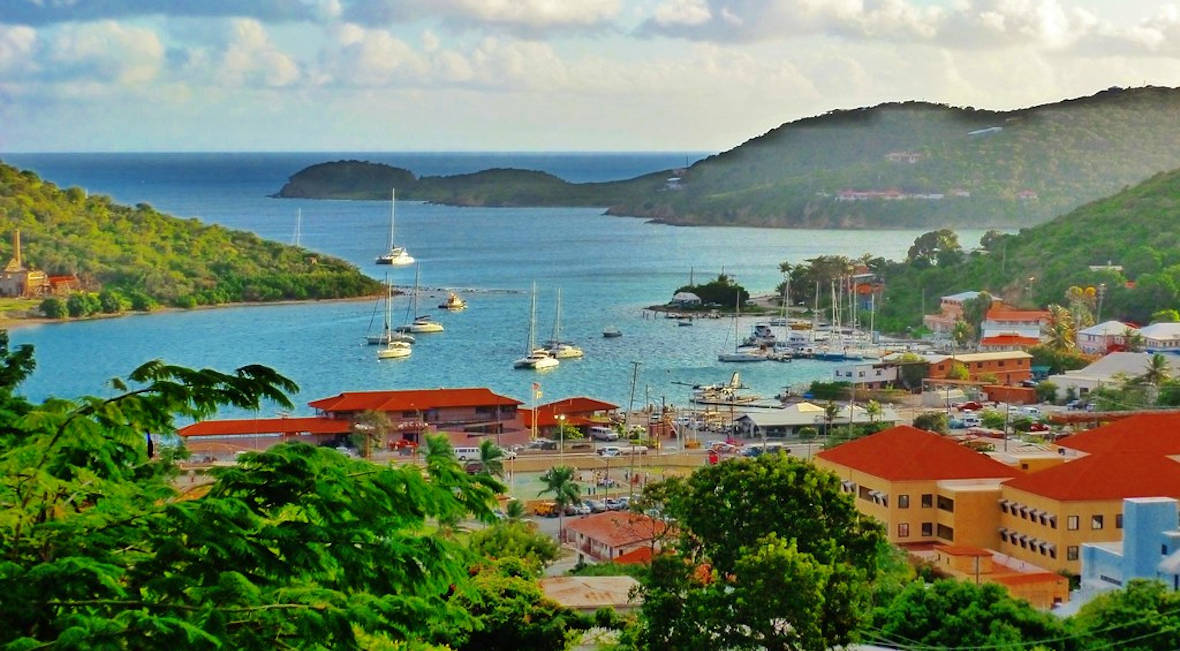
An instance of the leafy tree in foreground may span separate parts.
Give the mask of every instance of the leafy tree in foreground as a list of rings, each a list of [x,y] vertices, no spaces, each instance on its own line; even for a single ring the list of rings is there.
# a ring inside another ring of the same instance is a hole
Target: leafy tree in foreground
[[[942,411],[932,411],[920,414],[915,417],[913,421],[913,426],[917,428],[933,432],[946,434],[948,432],[949,426],[947,414]]]
[[[0,644],[13,648],[174,648],[197,649],[353,648],[421,639],[439,622],[463,622],[467,616],[450,596],[466,588],[466,553],[460,546],[429,534],[427,523],[465,513],[489,520],[493,483],[466,475],[454,460],[437,460],[424,471],[416,467],[384,468],[303,444],[280,445],[267,452],[244,454],[237,467],[218,469],[205,497],[179,496],[171,481],[176,471],[169,455],[150,459],[144,432],[171,433],[175,418],[204,418],[224,404],[255,410],[265,401],[289,406],[285,393],[297,387],[266,367],[248,366],[229,374],[149,363],[111,384],[120,394],[109,398],[51,399],[6,422],[0,448]],[[16,360],[20,350],[6,354],[7,381],[18,381],[32,362]]]
[[[498,523],[472,533],[468,540],[469,549],[478,556],[490,559],[511,558],[519,559],[538,571],[557,559],[560,550],[556,541],[550,536],[537,532],[533,523],[524,521],[509,521],[498,522]]]
[[[1030,648],[1039,641],[1045,649],[1061,649],[1066,631],[1065,623],[1053,615],[1035,610],[1027,602],[1012,598],[1003,587],[995,584],[976,585],[965,580],[940,580],[930,584],[915,582],[910,584],[888,604],[874,610],[872,629],[867,638],[885,644],[896,644],[904,647],[957,648],[985,647],[990,648]]]
[[[1086,603],[1071,621],[1074,634],[1078,636],[1081,647],[1097,649],[1114,648],[1145,651],[1180,648],[1180,593],[1170,590],[1163,582],[1131,579],[1123,589],[1103,594]]]
[[[869,582],[878,575],[877,561],[884,545],[880,526],[858,514],[850,498],[840,491],[837,476],[785,455],[769,454],[750,459],[736,459],[699,469],[686,479],[673,478],[647,488],[651,500],[662,502],[662,511],[680,530],[676,556],[657,556],[652,565],[650,582],[645,586],[639,637],[642,646],[649,648],[729,648],[824,649],[851,641],[868,608]]]

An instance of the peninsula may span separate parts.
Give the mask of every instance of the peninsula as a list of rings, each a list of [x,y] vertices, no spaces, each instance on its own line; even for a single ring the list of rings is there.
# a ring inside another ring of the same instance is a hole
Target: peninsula
[[[835,228],[1013,227],[1042,222],[1180,165],[1180,132],[1174,128],[1180,109],[1180,89],[1145,87],[1129,89],[1112,88],[1091,96],[1011,111],[996,111],[919,102],[888,103],[866,108],[838,110],[784,124],[723,153],[709,157],[683,169],[662,171],[622,181],[574,184],[544,172],[502,169],[445,177],[417,177],[409,170],[358,161],[325,162],[297,172],[275,196],[332,199],[383,199],[395,185],[401,198],[464,206],[602,206],[612,215],[644,217],[668,224]]]
[[[89,195],[78,187],[62,189],[31,172],[0,164],[0,232],[12,236],[0,240],[0,260],[9,261],[0,274],[0,309],[8,310],[8,319],[19,315],[58,318],[120,313],[126,310],[146,311],[161,307],[191,307],[232,303],[347,298],[377,294],[382,286],[348,262],[298,247],[265,240],[252,233],[165,215],[144,202],[133,206],[120,205],[103,195]]]

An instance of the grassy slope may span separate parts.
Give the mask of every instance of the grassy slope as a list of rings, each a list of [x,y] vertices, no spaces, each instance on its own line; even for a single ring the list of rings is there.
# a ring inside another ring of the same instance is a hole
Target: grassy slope
[[[0,259],[7,261],[12,255],[10,234],[16,227],[22,231],[24,260],[52,274],[75,273],[92,289],[99,285],[128,293],[141,292],[164,304],[213,304],[233,301],[347,297],[376,293],[381,287],[347,262],[259,238],[255,234],[163,215],[144,203],[131,207],[113,203],[108,196],[88,196],[78,188],[63,190],[31,173],[0,164]]]

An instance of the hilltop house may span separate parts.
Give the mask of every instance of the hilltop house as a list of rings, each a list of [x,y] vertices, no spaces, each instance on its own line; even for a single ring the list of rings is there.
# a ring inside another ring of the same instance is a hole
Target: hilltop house
[[[26,267],[22,256],[20,230],[15,230],[13,237],[13,256],[0,272],[0,296],[13,297],[33,298],[48,293],[51,287],[48,277],[44,272]]]
[[[979,291],[966,291],[954,294],[940,297],[940,310],[938,314],[923,315],[923,325],[937,335],[949,335],[954,326],[955,322],[963,318],[963,303],[980,295]]]
[[[995,301],[987,312],[981,326],[980,350],[1022,350],[1040,343],[1042,332],[1048,322],[1049,312],[1042,310],[1019,310],[1008,306],[999,301]]]
[[[1076,339],[1077,346],[1083,353],[1091,355],[1100,355],[1125,349],[1127,332],[1134,330],[1131,325],[1118,321],[1111,320],[1088,327],[1077,332]]]
[[[1161,323],[1154,323],[1139,329],[1137,333],[1142,337],[1144,349],[1149,352],[1180,352],[1180,323],[1163,322]]]
[[[1058,387],[1057,399],[1064,399],[1071,393],[1078,397],[1084,397],[1092,391],[1103,386],[1120,386],[1126,379],[1143,374],[1152,355],[1141,352],[1112,352],[1084,368],[1050,376],[1046,379]],[[1166,358],[1172,377],[1180,375],[1180,358],[1168,354]]]
[[[577,548],[579,560],[590,559],[608,562],[640,547],[654,547],[657,552],[660,548],[660,540],[667,529],[667,523],[644,514],[627,511],[607,511],[571,520],[566,526],[566,537]]]

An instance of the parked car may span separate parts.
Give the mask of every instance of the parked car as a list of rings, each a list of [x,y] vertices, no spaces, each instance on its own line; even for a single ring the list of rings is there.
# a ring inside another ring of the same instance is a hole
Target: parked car
[[[539,438],[530,442],[527,449],[552,450],[557,450],[559,442],[548,439]]]
[[[619,439],[619,434],[612,428],[604,426],[594,426],[589,428],[590,436],[595,439],[606,441],[615,441]]]
[[[606,498],[603,502],[607,510],[614,511],[624,510],[626,507],[626,503],[623,499],[615,498]]]
[[[1034,417],[1038,417],[1042,416],[1042,412],[1040,408],[1032,405],[1029,405],[1022,408],[1021,411],[1023,414]]]
[[[980,402],[974,401],[967,401],[957,405],[958,410],[964,412],[976,411],[980,410],[984,407]]]
[[[596,500],[586,500],[584,503],[590,510],[593,513],[600,513],[608,510],[606,506],[602,501]]]
[[[571,504],[567,505],[564,512],[566,516],[581,515],[587,515],[591,513],[590,507],[584,502],[577,504]]]
[[[1045,432],[1050,431],[1050,426],[1045,423],[1039,422],[1035,422],[1030,424],[1029,429],[1030,432]]]
[[[604,457],[616,457],[622,454],[621,448],[618,446],[604,446],[597,449],[597,455]]]

